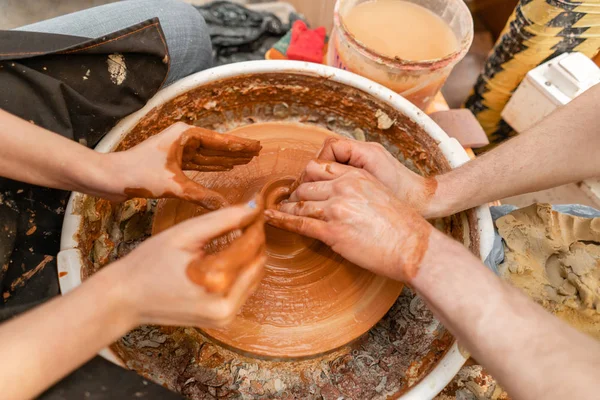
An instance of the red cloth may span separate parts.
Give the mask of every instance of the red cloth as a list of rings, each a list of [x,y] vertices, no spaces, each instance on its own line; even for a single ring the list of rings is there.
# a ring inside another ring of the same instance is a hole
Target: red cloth
[[[294,60],[307,61],[317,63],[322,63],[323,59],[323,51],[325,44],[326,32],[324,27],[320,27],[313,30],[307,28],[306,24],[303,21],[299,20],[293,24],[292,31],[292,37],[286,55],[289,59]]]

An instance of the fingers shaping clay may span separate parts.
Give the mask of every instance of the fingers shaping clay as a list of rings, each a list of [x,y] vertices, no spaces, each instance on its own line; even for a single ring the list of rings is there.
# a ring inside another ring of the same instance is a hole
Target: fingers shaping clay
[[[235,136],[225,135],[199,127],[192,127],[184,132],[181,142],[183,147],[182,154],[182,169],[186,170],[207,171],[219,171],[230,170],[236,165],[240,165],[247,164],[253,157],[257,156],[261,148],[260,143],[257,141]]]
[[[279,358],[295,358],[321,354],[342,346],[364,334],[381,319],[394,303],[402,289],[402,284],[366,271],[342,258],[321,242],[272,227],[265,225],[267,262],[265,277],[253,295],[249,298],[232,324],[223,329],[206,329],[206,333],[221,343],[243,352],[261,356]],[[229,203],[234,204],[250,200],[255,193],[262,193],[267,207],[273,207],[290,194],[290,187],[299,176],[310,159],[314,158],[324,140],[334,134],[327,130],[313,126],[282,122],[253,124],[233,130],[229,134],[261,141],[263,148],[259,156],[246,165],[236,166],[232,171],[207,173],[189,172],[188,176],[197,182],[223,195]],[[165,199],[159,204],[154,221],[153,234],[177,223],[206,211],[190,203],[174,199]]]
[[[218,238],[212,242],[213,248],[208,250],[207,254],[192,262],[187,269],[187,275],[195,283],[206,288],[208,292],[218,293],[226,295],[235,283],[237,276],[243,272],[246,268],[263,256],[265,242],[263,210],[262,205],[251,221],[242,221],[238,228],[243,232],[238,236],[231,234]]]
[[[528,207],[514,211],[496,221],[497,228],[505,243],[505,261],[500,266],[500,272],[510,283],[519,288],[547,309],[578,329],[600,340],[600,218],[582,218],[553,211],[549,204],[535,204]]]

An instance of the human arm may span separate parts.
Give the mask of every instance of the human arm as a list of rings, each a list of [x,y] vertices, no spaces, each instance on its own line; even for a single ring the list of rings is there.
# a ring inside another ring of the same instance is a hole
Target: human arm
[[[98,153],[81,145],[0,110],[0,176],[38,185],[81,192],[115,201],[121,201],[131,197],[176,197],[195,202],[209,209],[215,209],[224,205],[225,201],[220,195],[193,182],[184,175],[183,170],[214,171],[231,169],[236,165],[248,163],[260,151],[260,144],[255,141],[217,133],[181,123],[177,123],[129,150],[115,153]]]
[[[322,160],[335,161],[365,169],[386,185],[401,199],[410,204],[427,218],[441,217],[506,197],[550,188],[600,175],[600,158],[597,153],[600,148],[600,128],[598,124],[598,106],[600,102],[600,84],[591,88],[568,104],[558,109],[533,127],[494,149],[454,170],[435,177],[423,178],[403,166],[378,144],[339,139],[326,142],[319,155]]]
[[[221,326],[232,320],[240,307],[262,277],[264,261],[264,234],[261,208],[255,204],[222,209],[184,222],[146,241],[124,258],[103,268],[77,288],[1,325],[0,330],[0,386],[4,400],[32,398],[95,355],[100,349],[108,345],[139,324],[158,324],[208,327]],[[231,243],[231,247],[243,246],[246,258],[226,259],[217,266],[215,255],[205,255],[203,248],[213,238],[240,228],[244,234]],[[233,280],[227,279],[228,270],[236,273]],[[206,287],[195,282],[208,282]]]
[[[345,258],[376,273],[408,283],[420,294],[443,324],[501,384],[515,399],[535,399],[594,398],[600,387],[595,371],[600,367],[600,344],[555,318],[518,291],[500,280],[464,247],[433,228],[411,207],[398,200],[393,192],[367,172],[344,165],[320,161],[310,163],[306,169],[309,180],[290,202],[282,204],[279,211],[268,209],[265,213],[269,224],[321,240]]]
[[[462,246],[434,230],[429,243],[431,250],[425,255],[418,274],[409,283],[425,300],[438,319],[491,375],[496,378],[512,398],[528,400],[544,399],[548,400],[574,398],[583,400],[596,398],[600,387],[596,372],[600,367],[600,342],[576,330],[548,312],[515,288],[502,281]]]

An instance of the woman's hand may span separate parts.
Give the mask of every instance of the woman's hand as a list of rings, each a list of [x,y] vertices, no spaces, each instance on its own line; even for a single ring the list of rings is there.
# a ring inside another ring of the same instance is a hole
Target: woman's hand
[[[265,214],[268,224],[320,240],[348,260],[362,267],[397,280],[408,281],[414,276],[427,249],[430,235],[433,229],[414,209],[398,200],[393,192],[364,169],[359,169],[337,163],[317,160],[311,161],[307,167],[307,176],[311,182],[303,182],[292,195],[289,201],[282,203],[279,210],[266,210]]]
[[[119,201],[134,197],[158,198],[175,197],[196,203],[210,210],[217,209],[227,204],[221,195],[194,182],[183,173],[184,170],[204,171],[227,171],[238,165],[246,164],[259,154],[261,147],[258,141],[215,132],[181,123],[177,123],[127,151],[106,154],[106,162],[118,175],[111,178],[114,182],[100,195],[111,200]]]
[[[196,203],[212,211],[227,204],[221,195],[192,181],[184,174],[183,170],[208,171],[225,171],[249,162],[259,153],[261,147],[258,141],[222,134],[181,123],[177,123],[127,151],[105,154],[96,152],[81,145],[0,110],[0,176],[42,186],[80,192],[114,201],[122,201],[132,197],[158,198],[163,197],[175,197]]]
[[[325,142],[317,157],[319,160],[336,162],[365,170],[385,185],[397,198],[413,207],[423,215],[429,217],[428,209],[429,203],[436,190],[437,182],[434,178],[425,178],[411,171],[390,154],[381,144],[374,142],[362,142],[350,139],[336,138],[328,138]],[[308,167],[301,180],[303,182],[315,181],[312,170]]]
[[[258,284],[262,277],[265,260],[264,249],[264,224],[261,205],[252,200],[248,205],[229,207],[183,222],[149,239],[124,258],[107,267],[120,277],[119,281],[123,287],[122,293],[129,308],[135,311],[137,323],[151,323],[169,325],[189,325],[205,327],[223,326],[233,319],[239,309]],[[237,236],[223,251],[213,254],[208,254],[205,247],[215,240],[230,232]]]

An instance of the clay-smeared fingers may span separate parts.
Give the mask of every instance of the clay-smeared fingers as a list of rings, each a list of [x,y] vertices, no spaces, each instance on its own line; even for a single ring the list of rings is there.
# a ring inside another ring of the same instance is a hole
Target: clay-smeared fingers
[[[188,162],[184,161],[182,164],[182,171],[188,171],[211,172],[220,172],[232,170],[233,166],[209,165],[200,165],[192,162]]]
[[[214,156],[206,156],[198,153],[192,156],[189,161],[199,165],[214,166],[230,166],[241,165],[246,164],[252,160],[252,157],[239,157],[226,155]]]
[[[186,185],[184,192],[181,194],[175,194],[166,197],[177,197],[199,205],[209,210],[217,210],[225,207],[229,205],[226,199],[219,193],[203,186],[186,177],[186,181],[190,181]]]
[[[287,202],[310,201],[322,201],[327,200],[330,196],[332,191],[332,187],[330,181],[322,181],[318,182],[306,182],[299,185],[290,196]]]
[[[237,152],[219,150],[204,148],[198,148],[197,153],[208,157],[215,156],[229,156],[234,157],[251,158],[257,155],[259,153],[256,151],[235,151]],[[227,134],[222,134],[225,135]]]
[[[360,142],[352,139],[342,138],[328,138],[319,152],[317,158],[322,160],[333,161],[343,164],[348,164],[358,168],[363,168],[368,164],[374,153],[373,151],[376,145],[368,142]]]
[[[192,127],[184,132],[182,143],[184,147],[192,149],[195,151],[201,148],[221,151],[229,153],[249,153],[257,155],[261,148],[260,142],[254,140],[226,134],[221,134],[207,129],[196,127]]]
[[[256,290],[265,274],[264,266],[266,262],[267,258],[265,254],[262,254],[247,265],[243,271],[238,275],[238,279],[234,282],[227,296],[227,300],[231,302],[232,310],[235,311],[234,315],[252,293]]]
[[[303,182],[327,181],[335,179],[351,171],[355,170],[355,168],[347,165],[340,164],[336,162],[319,160],[311,160],[307,165],[303,177]]]
[[[300,201],[298,202],[292,202],[282,203],[279,208],[281,212],[293,215],[313,218],[323,220],[325,219],[325,213],[324,208],[325,202],[319,201]]]
[[[242,271],[256,259],[263,256],[265,247],[264,221],[262,216],[258,216],[253,223],[244,230],[241,236],[234,240],[230,245],[220,252],[205,257],[192,264],[188,268],[187,273],[190,280],[203,287],[209,292],[224,293],[228,292]]]
[[[328,245],[327,224],[325,221],[307,217],[301,217],[274,210],[265,210],[264,214],[267,223],[275,227],[310,237],[320,240]]]
[[[185,221],[161,233],[161,235],[172,235],[173,239],[187,247],[194,250],[203,247],[213,239],[235,230],[244,228],[256,220],[262,212],[261,206],[257,206],[256,200],[246,205],[233,206],[225,208],[197,217]]]

